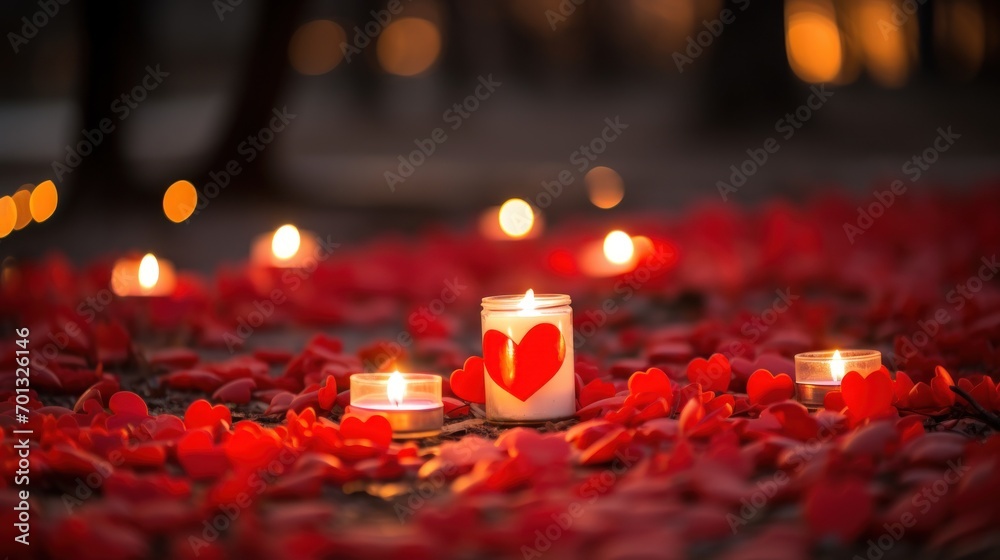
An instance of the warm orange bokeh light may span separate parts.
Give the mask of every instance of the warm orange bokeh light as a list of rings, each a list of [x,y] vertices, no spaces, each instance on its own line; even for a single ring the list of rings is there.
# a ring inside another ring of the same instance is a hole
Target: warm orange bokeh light
[[[165,192],[163,198],[163,210],[167,218],[174,223],[179,223],[189,218],[193,213],[196,208],[198,200],[198,193],[194,186],[188,181],[184,180],[180,180],[172,184]]]
[[[379,36],[377,46],[377,55],[379,63],[386,72],[401,76],[412,76],[422,73],[432,66],[437,59],[441,49],[441,38],[439,30],[433,23],[425,19],[408,17],[393,21]]]
[[[528,203],[521,199],[514,198],[507,201],[501,206],[498,215],[499,224],[502,231],[507,235],[513,238],[521,238],[528,234],[532,229],[534,222],[534,213],[532,208]]]
[[[31,185],[25,185],[12,196],[16,209],[17,214],[14,225],[14,230],[21,230],[33,221],[30,209]]]
[[[603,252],[608,261],[615,264],[623,264],[629,262],[633,257],[635,251],[635,247],[631,238],[627,233],[619,230],[615,230],[608,233],[603,242]]]
[[[17,210],[13,199],[9,196],[0,197],[0,238],[5,237],[11,233],[17,220]]]
[[[842,47],[839,29],[834,17],[833,6],[827,2],[816,0],[790,0],[785,5],[786,25],[786,53],[791,68],[801,80],[811,83],[830,82],[837,78],[842,68]]]
[[[865,67],[873,80],[886,87],[899,87],[906,83],[910,68],[910,55],[908,51],[908,44],[912,32],[916,31],[918,23],[915,17],[908,18],[902,26],[897,27],[893,24],[894,18],[894,2],[890,0],[870,0],[860,4],[856,25],[857,38],[862,50]]]
[[[982,67],[987,49],[987,39],[986,18],[983,12],[983,6],[979,1],[961,0],[934,5],[933,22],[936,50],[943,63],[941,68],[961,79],[968,79],[974,77]]]
[[[624,184],[619,174],[612,169],[602,166],[597,166],[587,172],[584,178],[591,203],[602,209],[609,209],[618,205],[624,197]]]
[[[334,21],[328,20],[315,20],[304,24],[296,30],[290,40],[288,50],[289,60],[293,68],[301,74],[313,76],[324,74],[334,69],[343,59],[342,43],[346,42],[346,35],[342,27]]]
[[[277,259],[286,260],[296,255],[299,250],[301,243],[301,236],[299,230],[293,225],[287,224],[278,228],[275,232],[272,238],[271,249],[272,253]]]
[[[30,212],[32,217],[35,221],[40,223],[52,216],[56,209],[58,202],[58,193],[55,185],[50,179],[39,183],[31,193],[29,201]]]
[[[138,269],[138,283],[144,289],[150,289],[156,286],[160,273],[158,261],[152,253],[147,253],[141,260]]]

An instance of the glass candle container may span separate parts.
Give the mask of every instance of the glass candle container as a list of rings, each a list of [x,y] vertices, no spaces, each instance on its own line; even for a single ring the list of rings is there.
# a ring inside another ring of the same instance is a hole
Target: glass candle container
[[[797,399],[809,408],[818,408],[823,406],[826,395],[832,391],[839,390],[843,376],[848,372],[855,371],[865,376],[881,367],[881,353],[873,350],[836,350],[832,351],[818,351],[795,354],[795,376]]]
[[[443,425],[442,376],[431,374],[393,372],[395,373],[362,373],[350,375],[350,413],[364,420],[374,415],[384,416],[389,422],[395,439],[409,439],[433,436],[440,433]]]
[[[483,353],[485,376],[486,417],[488,421],[503,424],[530,424],[571,417],[575,414],[575,381],[573,347],[573,331],[571,301],[569,295],[555,294],[535,295],[531,289],[523,295],[508,295],[485,297],[482,302]]]

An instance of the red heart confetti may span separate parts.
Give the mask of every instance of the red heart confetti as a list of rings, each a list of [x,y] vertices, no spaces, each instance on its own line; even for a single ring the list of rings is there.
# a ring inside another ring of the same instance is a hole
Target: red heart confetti
[[[455,395],[464,400],[473,403],[485,403],[485,376],[483,359],[477,356],[467,358],[462,368],[454,370],[450,378],[450,386]]]

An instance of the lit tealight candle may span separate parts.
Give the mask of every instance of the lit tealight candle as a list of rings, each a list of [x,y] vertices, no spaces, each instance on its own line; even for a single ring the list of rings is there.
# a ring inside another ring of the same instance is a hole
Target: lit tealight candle
[[[855,371],[865,376],[881,368],[881,353],[873,350],[836,350],[800,353],[795,356],[795,374],[798,400],[808,407],[815,408],[822,407],[827,394],[840,388],[841,381],[847,372]]]
[[[117,261],[112,269],[111,288],[114,293],[119,296],[168,296],[174,292],[176,285],[176,276],[173,265],[169,261],[159,260],[150,252],[140,259],[132,258],[122,258]]]
[[[309,232],[299,230],[293,225],[287,224],[280,227],[274,232],[258,236],[253,243],[251,253],[251,262],[256,265],[280,268],[304,268],[310,258],[315,258],[317,243],[315,235]]]
[[[364,420],[375,415],[383,416],[388,420],[393,430],[393,437],[400,439],[409,439],[433,436],[441,431],[443,424],[442,385],[441,376],[431,374],[401,373],[397,371],[391,374],[383,373],[362,373],[350,375],[350,413]]]
[[[485,369],[486,420],[498,423],[535,423],[570,417],[575,413],[575,387],[571,299],[568,295],[556,294],[535,295],[531,289],[523,295],[510,295],[486,297],[482,301],[483,356]]]
[[[628,273],[635,269],[639,260],[639,253],[634,238],[619,230],[615,230],[608,233],[604,240],[596,240],[583,245],[580,251],[579,262],[581,271],[588,276],[596,278],[616,276]]]

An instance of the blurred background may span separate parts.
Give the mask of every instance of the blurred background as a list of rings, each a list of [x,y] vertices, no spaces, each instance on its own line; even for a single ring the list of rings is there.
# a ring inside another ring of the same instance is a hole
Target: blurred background
[[[732,185],[734,172],[771,137],[781,146],[728,197],[729,204],[753,204],[777,198],[802,200],[821,189],[841,190],[861,202],[886,181],[904,179],[913,191],[969,190],[999,176],[1000,4],[974,0],[500,0],[282,1],[216,0],[204,2],[51,0],[9,0],[0,5],[0,26],[6,42],[0,50],[0,255],[32,258],[59,249],[75,260],[127,249],[166,249],[180,266],[207,268],[222,259],[243,258],[251,236],[290,221],[347,241],[386,231],[406,231],[438,223],[474,229],[484,210],[515,196],[531,202],[550,224],[577,217],[612,222],[631,211],[656,209],[673,215],[698,204],[721,204],[719,181]],[[914,181],[905,166],[948,128],[961,137]]]

